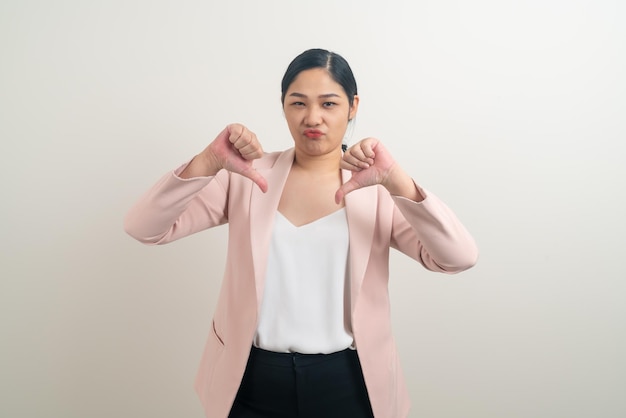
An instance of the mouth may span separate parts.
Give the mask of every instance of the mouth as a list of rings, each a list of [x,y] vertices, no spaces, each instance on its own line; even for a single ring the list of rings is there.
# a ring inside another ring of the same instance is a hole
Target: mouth
[[[319,130],[315,129],[308,129],[304,131],[304,135],[309,138],[318,138],[322,136],[323,134],[323,132]]]

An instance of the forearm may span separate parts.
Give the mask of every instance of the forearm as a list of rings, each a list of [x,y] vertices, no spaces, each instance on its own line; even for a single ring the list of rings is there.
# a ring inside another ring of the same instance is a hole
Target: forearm
[[[160,244],[172,241],[206,228],[224,223],[225,219],[224,210],[226,198],[225,187],[214,177],[198,177],[190,180],[179,178],[184,169],[179,172],[170,173],[166,175],[143,195],[133,206],[126,215],[124,225],[126,232],[137,240],[147,244]]]
[[[424,266],[431,270],[452,273],[459,272],[471,267],[475,264],[478,256],[478,250],[474,239],[449,207],[433,194],[429,192],[422,192],[426,197],[422,202],[417,203],[402,197],[394,197],[396,208],[403,215],[394,217],[394,241],[392,245],[408,255],[421,261]]]

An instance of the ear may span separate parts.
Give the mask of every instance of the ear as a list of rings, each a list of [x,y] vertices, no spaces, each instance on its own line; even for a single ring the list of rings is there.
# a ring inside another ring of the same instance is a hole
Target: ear
[[[349,114],[348,120],[351,120],[356,116],[358,108],[359,102],[359,96],[357,95],[355,95],[353,101],[353,103],[350,109]]]

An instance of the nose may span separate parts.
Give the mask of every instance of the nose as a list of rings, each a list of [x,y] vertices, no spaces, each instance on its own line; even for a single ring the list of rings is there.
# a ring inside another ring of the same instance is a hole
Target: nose
[[[310,127],[319,126],[322,122],[322,113],[320,109],[316,106],[309,106],[305,114],[304,121],[305,125]]]

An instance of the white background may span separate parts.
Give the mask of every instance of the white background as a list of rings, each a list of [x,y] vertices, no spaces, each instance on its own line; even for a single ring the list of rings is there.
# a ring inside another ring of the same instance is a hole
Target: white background
[[[269,152],[292,146],[279,101],[281,77],[291,59],[307,48],[322,47],[341,53],[353,65],[362,101],[353,139],[378,136],[413,177],[448,203],[475,236],[482,254],[476,268],[454,277],[429,272],[399,254],[392,257],[392,293],[394,328],[413,403],[411,417],[446,418],[616,418],[626,416],[626,286],[625,275],[626,199],[626,3],[618,0],[332,1],[82,1],[4,0],[0,5],[0,178],[2,182],[0,270],[0,416],[8,418],[202,417],[192,385],[223,271],[226,228],[208,231],[163,247],[144,247],[124,234],[121,223],[128,208],[156,179],[200,151],[228,122],[242,122],[256,132]]]

